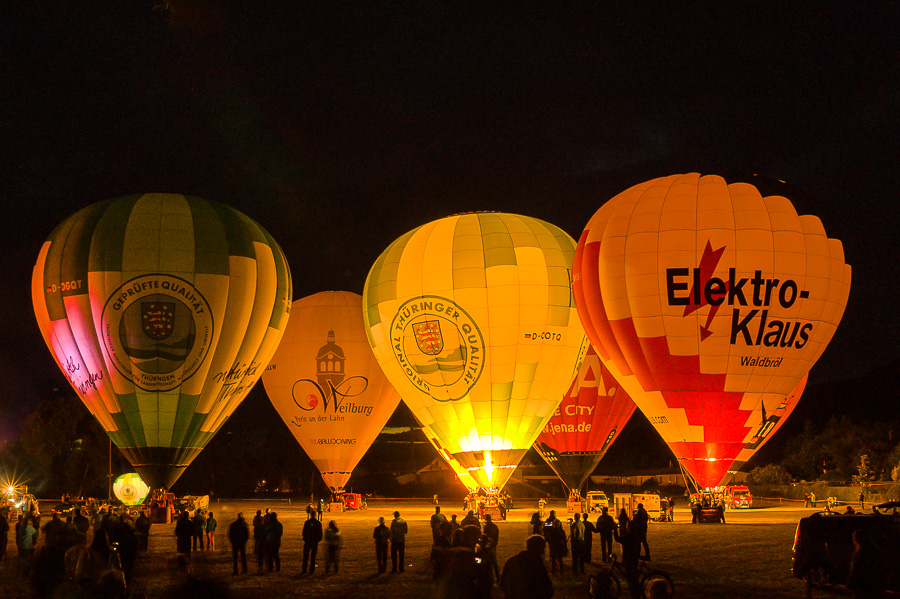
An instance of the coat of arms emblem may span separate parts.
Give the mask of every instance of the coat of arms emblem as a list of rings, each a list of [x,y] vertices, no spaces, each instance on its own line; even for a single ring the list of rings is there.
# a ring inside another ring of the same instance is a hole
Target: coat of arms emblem
[[[413,324],[413,330],[418,348],[426,355],[436,355],[440,354],[444,346],[439,320],[427,320],[425,321]]]
[[[173,330],[175,305],[174,303],[166,302],[141,302],[142,314],[142,327],[145,334],[150,338],[154,340],[161,340],[170,336]]]

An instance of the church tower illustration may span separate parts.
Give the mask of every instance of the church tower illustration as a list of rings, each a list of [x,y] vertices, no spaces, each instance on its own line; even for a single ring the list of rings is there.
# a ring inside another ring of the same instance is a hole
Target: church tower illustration
[[[329,330],[327,338],[327,343],[320,348],[317,353],[317,372],[316,374],[318,383],[326,395],[330,395],[331,387],[327,384],[330,382],[332,386],[336,387],[344,380],[345,376],[344,366],[345,358],[343,349],[335,344],[335,334],[333,330]]]

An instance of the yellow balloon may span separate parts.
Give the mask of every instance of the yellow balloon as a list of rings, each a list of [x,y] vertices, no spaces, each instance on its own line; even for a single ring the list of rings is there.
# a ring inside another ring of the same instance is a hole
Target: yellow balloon
[[[301,446],[319,469],[327,485],[335,492],[342,491],[352,472],[398,405],[400,398],[383,374],[369,346],[363,324],[361,296],[350,292],[330,291],[317,294],[292,302],[292,315],[282,340],[262,378],[270,400]]]
[[[426,224],[400,237],[377,259],[368,276],[363,295],[364,316],[370,343],[384,372],[426,430],[481,486],[501,488],[553,413],[576,374],[587,345],[571,294],[571,270],[575,241],[556,226],[533,218],[503,213],[483,213],[452,216]]]

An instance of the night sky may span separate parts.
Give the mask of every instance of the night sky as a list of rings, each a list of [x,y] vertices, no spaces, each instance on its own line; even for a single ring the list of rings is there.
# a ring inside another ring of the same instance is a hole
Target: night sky
[[[644,180],[686,171],[720,175],[790,197],[799,213],[819,215],[830,237],[841,239],[854,277],[846,314],[830,346],[811,373],[810,384],[850,379],[897,362],[898,229],[898,123],[900,88],[897,3],[787,3],[782,8],[738,7],[657,3],[615,8],[603,3],[476,8],[469,3],[320,3],[328,8],[287,6],[308,3],[175,1],[154,8],[153,2],[3,3],[0,66],[0,178],[3,300],[0,312],[0,440],[10,437],[35,404],[67,384],[39,335],[30,300],[30,275],[41,244],[56,225],[81,207],[110,197],[147,192],[185,193],[225,202],[259,221],[282,246],[292,268],[295,299],[327,289],[361,292],[370,264],[395,237],[435,218],[471,210],[507,211],[543,218],[577,238],[590,217],[608,198]]]

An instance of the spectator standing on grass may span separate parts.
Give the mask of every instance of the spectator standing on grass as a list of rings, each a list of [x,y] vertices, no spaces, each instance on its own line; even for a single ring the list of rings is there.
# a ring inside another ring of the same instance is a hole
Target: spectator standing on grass
[[[456,514],[452,514],[449,522],[451,526],[451,531],[450,535],[451,539],[455,536],[456,531],[460,529],[460,524],[457,520]]]
[[[491,566],[495,577],[498,581],[500,577],[500,571],[497,559],[497,549],[499,542],[499,528],[492,520],[491,514],[485,514],[485,523],[483,529],[483,533],[487,540],[484,549],[491,559]]]
[[[32,526],[33,519],[30,517],[23,519],[23,523],[18,532],[18,536],[20,549],[20,556],[22,559],[22,565],[23,573],[27,576],[30,572],[34,556],[37,537],[37,529]]]
[[[630,521],[631,521],[625,508],[622,508],[617,518],[618,522],[618,527],[620,532],[624,532],[624,530]]]
[[[139,552],[144,552],[148,551],[148,547],[149,535],[151,527],[151,522],[144,509],[142,510],[139,517],[135,520],[134,527]]]
[[[596,528],[600,535],[601,545],[601,558],[603,562],[608,562],[612,553],[613,533],[616,527],[616,523],[613,517],[609,515],[607,507],[601,507],[601,515],[597,518]]]
[[[202,512],[198,508],[193,519],[194,530],[192,548],[194,551],[198,550],[198,544],[199,546],[199,550],[204,550],[204,543],[206,520]]]
[[[251,522],[253,531],[254,545],[253,553],[257,555],[259,562],[261,568],[262,560],[262,545],[264,538],[264,518],[261,510],[257,510],[256,513]]]
[[[862,509],[864,509],[864,501],[865,495],[864,497],[864,492],[861,490],[858,497],[861,510]]]
[[[339,570],[339,560],[342,541],[341,534],[334,520],[331,520],[324,532],[324,538],[326,546],[326,563],[325,568],[326,574],[330,572],[332,565],[336,575]]]
[[[464,518],[460,524],[461,527],[471,526],[475,526],[481,529],[481,524],[477,516],[475,516],[473,510],[469,510]]]
[[[233,564],[233,575],[238,575],[238,563],[240,558],[241,569],[241,573],[247,574],[247,566],[246,545],[249,539],[249,528],[242,512],[239,512],[235,521],[229,526],[228,533],[228,538],[232,548]]]
[[[375,542],[377,569],[379,574],[386,572],[388,548],[390,537],[390,529],[386,526],[384,517],[379,517],[379,524],[374,528],[373,537]]]
[[[545,527],[545,536],[549,551],[551,563],[551,572],[562,576],[564,572],[563,558],[567,552],[566,543],[566,535],[561,521],[554,516],[554,512],[551,511],[552,520],[547,519],[552,523],[549,527]]]
[[[553,596],[554,591],[552,583],[544,563],[543,557],[547,544],[543,536],[535,534],[528,537],[525,542],[525,550],[508,559],[504,566],[500,583],[506,599],[548,599]]]
[[[543,535],[543,521],[540,512],[533,513],[531,518],[530,523],[532,530],[532,534],[536,534]]]
[[[452,528],[449,522],[445,522],[440,525],[440,533],[437,539],[432,545],[431,560],[434,569],[433,574],[433,579],[436,580],[440,577],[449,560],[449,551],[452,547],[451,538],[451,532]]]
[[[206,541],[207,550],[215,551],[215,534],[217,526],[217,522],[214,516],[213,512],[209,512],[205,525]]]
[[[268,519],[265,529],[266,533],[265,541],[266,545],[266,557],[267,571],[272,572],[274,567],[275,572],[280,572],[280,552],[281,540],[283,536],[283,527],[282,522],[278,521],[276,512],[271,512],[267,515]]]
[[[583,550],[583,557],[582,559],[583,563],[592,563],[592,552],[593,536],[597,531],[593,523],[589,519],[589,513],[582,513],[582,520],[585,530]]]
[[[314,574],[318,543],[322,540],[323,536],[322,526],[317,517],[317,513],[312,512],[303,527],[302,536],[304,542],[303,553],[303,558],[301,574]]]
[[[650,552],[647,539],[649,520],[649,514],[644,508],[643,503],[638,503],[636,512],[635,512],[633,520],[635,531],[639,538],[642,546],[645,552],[645,559],[650,560]],[[722,510],[724,513],[724,503],[722,503]]]
[[[194,528],[187,512],[183,510],[175,526],[176,546],[177,553],[184,555],[189,559],[191,551],[191,542],[194,535]]]
[[[572,570],[574,574],[584,574],[584,564],[583,560],[584,554],[584,537],[585,531],[584,524],[581,520],[581,513],[575,513],[574,520],[570,526],[570,532],[569,537],[571,545],[571,552]]]
[[[638,577],[641,548],[641,538],[633,521],[627,520],[625,526],[614,531],[615,540],[621,544],[622,550],[622,564],[625,570],[626,579],[632,599],[642,599],[642,595]]]
[[[437,543],[440,534],[440,528],[443,523],[447,521],[446,515],[442,514],[439,505],[435,509],[435,513],[431,516],[430,521],[431,528],[432,530],[433,544]]]
[[[390,528],[391,552],[392,572],[399,572],[404,572],[405,550],[405,538],[408,531],[408,526],[405,520],[400,517],[399,511],[394,511],[394,516]]]

